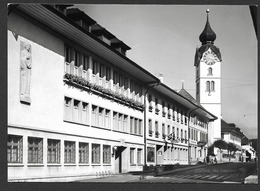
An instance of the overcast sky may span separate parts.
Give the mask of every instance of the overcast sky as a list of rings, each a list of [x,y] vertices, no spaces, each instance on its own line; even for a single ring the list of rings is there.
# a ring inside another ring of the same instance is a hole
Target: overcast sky
[[[132,60],[153,74],[157,76],[161,73],[164,77],[164,83],[173,89],[177,90],[181,90],[181,81],[184,80],[186,90],[195,98],[195,73],[194,60],[196,47],[200,46],[199,36],[203,30],[206,22],[206,9],[210,8],[209,19],[211,27],[217,36],[214,44],[219,47],[222,55],[222,119],[229,123],[235,123],[245,134],[249,138],[257,138],[257,42],[249,7],[244,5],[212,5],[208,6],[204,5],[76,5],[79,8],[122,41],[132,48],[127,52],[127,56]]]

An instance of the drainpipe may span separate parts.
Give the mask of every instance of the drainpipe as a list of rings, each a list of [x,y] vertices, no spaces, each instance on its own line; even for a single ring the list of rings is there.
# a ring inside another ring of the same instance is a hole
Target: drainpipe
[[[158,81],[157,83],[149,87],[148,88],[145,93],[144,96],[144,166],[148,165],[147,164],[147,150],[146,152],[147,144],[146,131],[147,127],[146,129],[147,123],[147,100],[146,102],[147,98],[147,95],[150,90],[156,86],[160,85],[161,81]]]
[[[188,165],[190,165],[190,160],[191,152],[190,154],[191,151],[189,147],[190,147],[189,141],[190,137],[190,119],[191,113],[200,108],[198,107],[194,109],[193,109],[189,112],[188,113]]]

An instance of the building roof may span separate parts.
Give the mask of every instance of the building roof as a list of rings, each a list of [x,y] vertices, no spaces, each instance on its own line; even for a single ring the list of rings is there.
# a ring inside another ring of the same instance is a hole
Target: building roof
[[[206,109],[194,98],[193,97],[193,96],[188,93],[183,87],[178,93],[184,97],[189,100],[194,104],[198,106],[200,108],[206,111]],[[212,115],[209,111],[208,113]]]
[[[222,119],[221,122],[221,132],[224,133],[229,133],[235,135],[240,138],[242,139],[245,135],[240,131],[240,128],[236,127],[237,126],[233,123],[228,123]]]
[[[67,9],[67,16],[74,20],[82,20],[89,24],[90,25],[94,25],[92,24],[98,23],[96,21],[87,15],[82,11],[77,8],[69,8],[71,9]]]

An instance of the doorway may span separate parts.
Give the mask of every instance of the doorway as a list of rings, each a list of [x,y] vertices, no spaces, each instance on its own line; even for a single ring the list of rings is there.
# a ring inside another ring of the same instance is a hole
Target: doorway
[[[115,172],[118,173],[122,173],[122,164],[123,166],[122,161],[122,157],[123,151],[124,151],[126,147],[119,146],[116,151],[115,156]]]

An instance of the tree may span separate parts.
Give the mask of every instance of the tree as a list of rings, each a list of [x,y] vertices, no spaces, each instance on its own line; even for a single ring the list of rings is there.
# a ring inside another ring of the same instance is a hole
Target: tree
[[[223,149],[227,149],[227,143],[223,140],[217,140],[213,143],[214,147],[216,147],[220,149],[221,152]]]
[[[219,139],[221,140],[217,140],[213,143],[214,147],[216,147],[220,150],[221,154],[223,149],[227,149],[227,143],[223,140]],[[221,156],[220,159],[221,161]]]
[[[229,156],[229,161],[230,159],[231,152],[234,152],[238,150],[235,144],[234,144],[230,142],[231,143],[227,143],[227,148]]]

